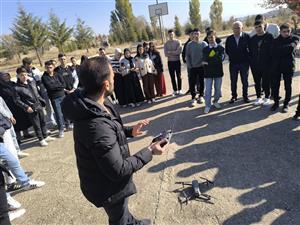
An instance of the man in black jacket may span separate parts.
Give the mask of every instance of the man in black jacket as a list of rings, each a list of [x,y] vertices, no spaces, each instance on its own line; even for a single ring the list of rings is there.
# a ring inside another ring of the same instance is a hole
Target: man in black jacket
[[[63,111],[67,118],[74,122],[74,131],[75,151],[80,181],[81,190],[86,198],[97,207],[103,207],[109,218],[109,225],[125,225],[134,224],[147,225],[151,223],[149,220],[137,220],[132,216],[128,210],[128,197],[136,193],[136,188],[132,180],[133,173],[139,170],[146,164],[151,161],[153,155],[163,154],[165,148],[166,140],[157,142],[131,156],[130,155],[127,137],[133,137],[139,135],[143,126],[148,124],[148,121],[143,121],[132,127],[124,127],[120,116],[107,97],[112,93],[114,84],[114,74],[111,66],[108,60],[104,57],[97,57],[86,61],[82,66],[80,80],[85,90],[77,90],[73,93],[65,98],[62,104]]]
[[[233,25],[233,34],[226,39],[225,49],[226,53],[229,57],[229,63],[230,61],[229,67],[230,73],[231,87],[232,97],[229,103],[234,103],[237,99],[237,87],[238,73],[240,73],[243,86],[243,98],[245,103],[249,103],[250,101],[248,98],[248,85],[249,63],[249,53],[248,48],[250,36],[246,33],[242,31],[243,25],[241,21],[236,21]]]
[[[185,42],[182,53],[182,59],[185,64],[186,64],[186,48],[189,42],[190,43],[193,39],[193,28],[192,30],[191,28],[187,30],[186,34],[190,35],[189,36],[188,40]],[[191,88],[190,87],[190,70],[187,66],[187,73],[188,77],[189,89],[185,94],[185,95],[190,93]]]
[[[283,76],[284,83],[285,89],[285,97],[284,104],[282,110],[283,113],[287,113],[289,109],[289,103],[291,99],[292,91],[292,78],[294,73],[295,67],[295,51],[297,46],[299,42],[299,38],[291,34],[291,28],[289,24],[284,24],[280,26],[280,33],[279,37],[274,40],[272,48],[272,71],[273,69],[272,78],[272,92],[274,99],[274,104],[271,108],[271,112],[277,110],[279,106],[279,92],[281,77]]]
[[[20,97],[17,101],[19,105],[23,108],[24,112],[27,113],[28,117],[32,124],[41,146],[47,146],[49,141],[53,141],[55,139],[47,135],[46,123],[43,111],[43,107],[45,107],[45,101],[39,94],[35,82],[28,79],[28,73],[24,67],[20,67],[16,70],[18,81],[15,87],[16,91]]]
[[[264,27],[264,21],[256,21],[254,25],[256,33],[253,37],[250,38],[249,48],[250,58],[250,65],[252,72],[255,84],[255,88],[257,97],[256,101],[253,104],[257,106],[262,104],[266,106],[271,104],[270,98],[271,84],[271,80],[270,75],[269,66],[271,62],[271,50],[273,39],[272,33],[265,32]],[[264,99],[261,98],[262,92],[262,88],[263,88],[265,95]]]

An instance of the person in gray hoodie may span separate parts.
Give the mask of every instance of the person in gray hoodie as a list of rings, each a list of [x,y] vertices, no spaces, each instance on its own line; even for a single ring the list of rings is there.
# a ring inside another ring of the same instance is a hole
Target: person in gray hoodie
[[[186,58],[187,66],[190,70],[190,80],[189,78],[190,86],[189,84],[192,98],[191,105],[192,107],[196,106],[196,85],[198,79],[200,85],[199,92],[199,103],[203,103],[204,101],[204,79],[203,58],[203,49],[207,46],[206,42],[200,40],[200,30],[196,28],[195,27],[193,34],[193,40],[187,45],[186,52]]]

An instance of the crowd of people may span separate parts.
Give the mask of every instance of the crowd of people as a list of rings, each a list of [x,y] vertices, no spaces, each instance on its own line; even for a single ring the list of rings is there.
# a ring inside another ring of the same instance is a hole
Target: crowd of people
[[[218,38],[215,31],[210,28],[206,29],[206,36],[204,40],[200,40],[200,30],[196,28],[189,31],[189,40],[183,45],[176,38],[173,30],[168,31],[169,40],[164,45],[164,53],[167,58],[167,64],[173,90],[172,96],[183,95],[181,72],[181,57],[187,68],[189,89],[186,93],[191,95],[191,107],[195,107],[199,103],[205,103],[204,114],[208,114],[213,106],[219,110],[222,106],[219,101],[222,95],[223,62],[228,55],[231,86],[231,98],[229,103],[234,104],[237,100],[237,84],[239,73],[242,81],[243,102],[249,103],[248,92],[248,82],[249,68],[251,68],[255,85],[256,98],[254,105],[273,106],[269,107],[273,111],[278,110],[280,97],[279,93],[281,78],[283,77],[285,89],[285,97],[282,109],[283,114],[288,112],[292,94],[292,80],[295,69],[295,51],[300,39],[291,33],[291,28],[289,24],[283,24],[279,27],[274,24],[268,24],[263,16],[259,15],[255,18],[254,31],[249,34],[243,31],[243,24],[239,20],[233,23],[233,34],[228,37],[225,42],[225,47],[222,46],[222,40]],[[27,57],[22,60],[22,65],[16,69],[17,82],[13,81],[11,75],[5,72],[0,72],[0,168],[5,174],[5,182],[0,172],[0,214],[7,222],[23,214],[25,210],[21,208],[21,204],[12,198],[9,193],[21,190],[28,190],[44,186],[45,182],[29,178],[31,174],[24,171],[20,164],[19,158],[28,156],[28,153],[22,152],[20,146],[27,137],[34,137],[29,131],[32,126],[39,144],[43,147],[56,140],[52,132],[57,129],[58,133],[57,138],[63,138],[65,131],[73,130],[74,124],[71,116],[66,117],[61,104],[67,96],[71,95],[78,89],[93,88],[93,81],[85,80],[85,74],[97,72],[97,68],[86,64],[89,60],[87,56],[82,56],[79,65],[75,57],[70,58],[70,66],[65,53],[58,53],[59,66],[55,60],[49,60],[45,62],[45,71],[42,72],[32,65],[32,59]],[[145,103],[151,104],[155,103],[156,99],[166,95],[166,85],[162,57],[153,42],[145,42],[136,46],[136,53],[134,57],[129,47],[123,50],[116,48],[112,58],[107,55],[104,48],[99,48],[99,56],[109,61],[114,74],[113,81],[113,92],[108,91],[113,104],[118,104],[122,107],[137,107]],[[300,95],[298,106],[294,119],[300,120]],[[212,101],[212,89],[214,89],[214,95]],[[3,188],[6,182],[7,191]],[[5,214],[9,209],[9,217]]]

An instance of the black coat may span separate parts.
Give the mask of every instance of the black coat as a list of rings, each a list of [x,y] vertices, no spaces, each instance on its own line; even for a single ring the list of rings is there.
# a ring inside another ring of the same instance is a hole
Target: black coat
[[[163,66],[161,57],[159,52],[158,51],[156,52],[149,52],[149,56],[150,58],[153,62],[155,68],[157,72],[157,74],[159,74],[163,73]]]
[[[283,38],[281,35],[273,41],[272,50],[271,55],[272,53],[272,68],[274,71],[278,71],[293,74],[295,69],[295,60],[296,48],[299,42],[299,38],[296,36],[292,35],[287,38]]]
[[[118,113],[108,99],[105,101],[105,105],[111,112],[111,114],[107,113],[100,105],[86,97],[83,91],[78,90],[64,98],[62,104],[62,111],[66,118],[74,122],[74,129],[73,133],[74,137],[76,157],[81,189],[86,198],[96,206],[100,207],[114,203],[137,192],[136,188],[132,180],[133,173],[140,169],[152,159],[152,153],[147,149],[142,150],[130,157],[129,147],[127,141],[127,137],[131,137],[132,128],[124,127]]]
[[[64,81],[65,89],[68,90],[73,90],[73,87],[75,80],[73,77],[72,73],[73,69],[69,66],[67,66],[64,68],[60,66],[59,66],[57,67],[56,67],[54,71],[55,71],[57,75],[62,77]]]
[[[17,100],[18,104],[22,107],[25,112],[27,111],[28,107],[31,107],[34,111],[39,110],[41,110],[45,105],[45,100],[39,95],[37,87],[34,81],[27,80],[27,84],[22,84],[22,83],[18,81],[15,87],[16,92],[17,92],[20,97],[21,98]]]
[[[218,45],[215,47],[209,48],[211,47],[207,46],[203,49],[203,61],[208,63],[208,65],[205,65],[204,68],[204,78],[213,78],[222,77],[224,73],[223,72],[223,63],[225,52],[224,47],[220,45]]]
[[[249,50],[248,48],[250,37],[248,34],[243,32],[239,40],[238,46],[237,44],[234,35],[229,36],[226,40],[225,47],[226,54],[230,57],[229,58],[230,63],[236,64],[245,63],[249,63]]]
[[[185,43],[182,51],[182,59],[185,64],[186,62],[186,48],[189,42],[193,41],[189,38]]]
[[[24,111],[22,107],[23,106],[19,104],[20,98],[20,97],[14,87],[15,87],[16,83],[12,82],[8,82],[0,81],[0,95],[4,100],[17,122],[14,126],[15,131],[19,131],[27,129],[31,126],[32,126],[30,121],[29,120],[27,115]]]
[[[42,81],[47,91],[48,95],[51,100],[61,97],[65,96],[65,91],[64,93],[65,86],[64,79],[60,76],[56,74],[55,74],[52,76],[51,76],[46,72],[45,71],[42,77]]]

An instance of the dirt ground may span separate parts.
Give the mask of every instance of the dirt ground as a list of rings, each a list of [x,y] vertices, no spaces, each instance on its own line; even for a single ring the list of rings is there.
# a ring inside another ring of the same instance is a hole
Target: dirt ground
[[[203,114],[204,104],[198,105],[194,108],[189,108],[190,96],[173,97],[169,95],[163,98],[153,105],[145,104],[138,108],[132,109],[119,109],[125,124],[133,124],[142,119],[150,119],[151,123],[145,130],[145,134],[138,138],[130,140],[130,150],[134,153],[146,147],[151,141],[153,136],[166,129],[173,127],[174,135],[165,155],[155,156],[150,163],[134,175],[134,180],[138,189],[138,193],[130,198],[129,205],[131,211],[137,218],[151,218],[154,225],[251,225],[300,225],[300,123],[290,119],[294,114],[300,91],[300,60],[297,59],[297,71],[293,83],[293,92],[290,113],[284,114],[277,112],[271,113],[268,107],[255,107],[252,103],[244,104],[241,100],[232,105],[228,104],[230,97],[230,84],[227,63],[224,67],[225,74],[222,87],[223,95],[221,100],[222,109],[218,110],[214,109],[207,115]],[[38,147],[35,142],[25,143],[22,147],[31,155],[21,160],[21,164],[26,170],[34,172],[33,178],[45,181],[46,185],[42,188],[18,194],[15,197],[26,210],[26,214],[22,217],[13,221],[13,225],[103,225],[107,224],[107,217],[102,209],[97,209],[84,198],[80,190],[73,145],[72,132],[68,132],[63,139],[59,139],[45,148]],[[183,181],[191,182],[194,178],[200,181],[202,176],[214,181],[214,185],[204,188],[205,192],[213,197],[212,204],[196,201],[192,201],[181,208],[177,200],[178,194],[173,191],[182,186],[174,182]],[[255,100],[255,94],[251,73],[249,93],[251,100]],[[182,66],[183,88],[187,89],[186,66]],[[171,93],[171,84],[165,62],[165,74],[169,94]],[[241,97],[241,84],[239,79],[238,89]],[[283,96],[283,87],[281,87],[281,96]]]

